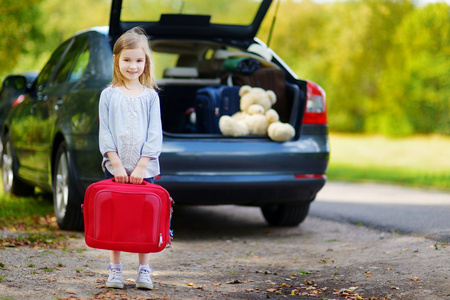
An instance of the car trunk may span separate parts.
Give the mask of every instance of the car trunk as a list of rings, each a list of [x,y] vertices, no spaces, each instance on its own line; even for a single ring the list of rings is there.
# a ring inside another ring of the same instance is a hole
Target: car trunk
[[[203,89],[212,85],[202,84],[199,81],[196,85],[181,84],[160,85],[160,89],[159,93],[161,104],[161,113],[164,133],[169,136],[182,138],[185,137],[193,138],[194,136],[198,138],[232,138],[223,135],[219,132],[206,132],[199,128],[198,119],[195,102],[199,92]],[[300,131],[302,113],[305,99],[300,97],[300,89],[298,85],[285,82],[284,77],[276,91],[277,97],[277,101],[273,107],[278,113],[282,122],[289,123],[295,127],[297,133],[294,139],[298,139]],[[237,137],[234,139],[268,139],[267,135],[249,135],[242,137]],[[218,116],[223,114],[216,110],[210,113]],[[216,86],[228,86],[218,80]],[[232,84],[237,87],[236,94],[240,86]],[[239,98],[232,100],[238,102]],[[235,105],[239,106],[239,102]]]

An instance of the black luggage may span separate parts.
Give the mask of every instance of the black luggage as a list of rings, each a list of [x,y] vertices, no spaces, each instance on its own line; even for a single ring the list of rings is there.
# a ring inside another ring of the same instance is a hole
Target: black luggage
[[[220,117],[224,115],[231,115],[240,110],[239,86],[231,86],[222,85],[218,86],[209,86],[198,90],[195,96],[194,102],[194,106],[196,114],[196,129],[198,133],[220,134],[220,130],[218,124]]]

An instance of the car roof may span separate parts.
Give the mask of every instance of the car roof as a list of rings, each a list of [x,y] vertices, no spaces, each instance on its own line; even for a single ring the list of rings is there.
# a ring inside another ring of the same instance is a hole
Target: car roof
[[[250,40],[254,38],[273,0],[167,0],[163,1],[157,0],[112,0],[110,19],[110,35],[114,41],[123,33],[129,29],[138,26],[142,27],[151,38],[168,38],[219,39]]]

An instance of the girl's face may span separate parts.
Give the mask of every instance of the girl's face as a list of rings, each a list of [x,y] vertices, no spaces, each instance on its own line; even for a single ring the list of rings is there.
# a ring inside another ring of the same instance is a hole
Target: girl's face
[[[135,49],[126,49],[122,50],[119,56],[119,69],[126,83],[134,83],[139,82],[139,78],[144,71],[145,67],[145,52],[140,47]]]

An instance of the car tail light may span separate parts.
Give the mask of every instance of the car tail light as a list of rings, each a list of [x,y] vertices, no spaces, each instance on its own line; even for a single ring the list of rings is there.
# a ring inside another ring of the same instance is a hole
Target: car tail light
[[[302,124],[327,124],[326,96],[325,92],[320,86],[313,82],[307,80],[307,96],[306,100],[305,111]]]

